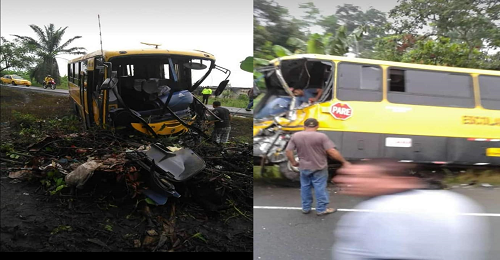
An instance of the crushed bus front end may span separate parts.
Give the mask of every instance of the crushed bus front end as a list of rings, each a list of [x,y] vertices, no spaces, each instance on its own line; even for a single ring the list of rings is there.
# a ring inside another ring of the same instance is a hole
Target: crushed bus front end
[[[303,121],[309,117],[315,117],[320,113],[321,105],[331,94],[333,90],[333,76],[332,71],[333,63],[320,60],[305,55],[295,56],[272,60],[269,66],[257,69],[264,74],[266,93],[255,107],[253,128],[254,162],[263,165],[279,165],[280,172],[285,178],[298,181],[298,169],[290,165],[285,155],[285,148],[292,133],[303,130]]]
[[[156,49],[145,49],[141,50],[97,51],[73,60],[68,64],[69,86],[70,97],[77,113],[81,118],[86,128],[97,127],[111,130],[124,128],[136,131],[152,137],[186,134],[189,130],[200,137],[209,138],[202,128],[204,120],[210,115],[218,119],[193,93],[214,70],[218,70],[227,75],[214,92],[215,96],[220,95],[227,85],[230,71],[215,64],[215,58],[212,54],[201,51],[179,51]],[[189,148],[173,149],[156,143],[148,146],[148,149],[129,153],[130,157],[144,168],[148,174],[148,182],[151,188],[146,191],[147,195],[159,204],[164,204],[167,198],[179,196],[172,183],[185,181],[205,169],[205,161]]]

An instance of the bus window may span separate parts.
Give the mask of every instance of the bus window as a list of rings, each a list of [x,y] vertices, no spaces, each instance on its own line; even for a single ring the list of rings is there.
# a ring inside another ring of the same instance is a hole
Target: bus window
[[[72,65],[70,64],[67,65],[67,69],[68,81],[71,82],[72,80]]]
[[[75,65],[77,64],[73,63],[75,64],[71,64],[70,67],[70,82],[75,83]]]
[[[489,109],[500,110],[500,77],[480,75],[479,78],[479,84],[481,99],[481,103],[484,108]]]
[[[85,60],[81,62],[81,68],[80,75],[82,76],[81,79],[81,83],[82,83],[84,88],[86,89],[87,87],[87,60]]]
[[[76,64],[75,62],[74,75],[74,83],[78,85],[79,87],[80,85],[80,76],[79,78],[80,72],[80,66],[81,62],[77,62]]]
[[[134,66],[133,64],[131,65],[127,65],[127,76],[134,76]]]
[[[170,71],[169,66],[168,64],[164,64],[163,67],[163,69],[162,74],[163,72],[162,78],[165,79],[170,79]]]
[[[378,66],[362,64],[347,63],[343,62],[339,64],[339,69],[337,99],[345,101],[382,101],[382,69]]]
[[[472,108],[475,106],[473,95],[472,77],[468,74],[453,73],[411,69],[405,70],[391,69],[389,70],[391,81],[388,94],[388,102],[419,105]]]
[[[389,91],[404,92],[405,92],[405,81],[404,70],[393,69],[389,69]]]

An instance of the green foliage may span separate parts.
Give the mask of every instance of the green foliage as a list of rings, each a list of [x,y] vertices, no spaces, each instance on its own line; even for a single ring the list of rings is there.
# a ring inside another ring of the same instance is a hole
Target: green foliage
[[[58,65],[55,57],[60,54],[85,54],[83,47],[68,47],[75,40],[81,38],[81,36],[76,36],[71,38],[65,42],[62,40],[67,27],[55,29],[54,24],[50,24],[43,29],[36,25],[33,24],[29,26],[35,32],[37,39],[27,36],[14,35],[17,39],[21,41],[24,46],[28,46],[33,52],[36,58],[36,65],[31,72],[30,78],[39,83],[43,82],[46,75],[50,74],[57,82],[61,82]]]
[[[239,94],[237,99],[241,101],[248,102],[249,100],[249,99],[248,95],[243,94]]]
[[[146,198],[145,201],[147,204],[152,205],[158,205],[156,202],[149,198]]]
[[[108,224],[109,225],[105,225],[104,228],[106,230],[112,232],[113,231],[113,227],[112,226]]]
[[[73,231],[72,227],[67,225],[61,225],[63,226],[59,226],[52,230],[50,234],[53,235],[58,233],[62,231],[66,231],[70,232]]]
[[[3,142],[0,145],[0,152],[3,153],[7,153],[12,152],[14,151],[14,147],[12,143],[6,142],[1,141]]]
[[[208,104],[212,106],[213,101],[220,101],[222,106],[225,107],[245,108],[248,104],[248,100],[244,100],[237,98],[233,98],[231,92],[228,93],[229,90],[225,90],[219,97],[212,97],[214,96],[209,97]],[[201,100],[203,100],[201,96],[196,97]],[[227,97],[224,96],[225,93]]]
[[[60,118],[56,117],[49,120],[45,121],[44,128],[51,129],[57,129],[58,131],[69,132],[67,133],[77,132],[81,130],[81,124],[78,117],[75,115],[68,115]]]
[[[393,35],[382,38],[377,40],[375,46],[374,51],[368,58],[384,60],[396,61],[400,62],[403,58],[403,55],[406,53],[407,49],[412,48],[415,44],[417,40],[424,39],[422,38],[418,38],[410,34],[404,34],[402,35]]]
[[[240,65],[240,69],[241,69],[248,72],[252,72],[253,70],[253,57],[251,56],[249,56],[245,58],[246,59],[242,61]]]
[[[363,37],[363,33],[366,31],[366,27],[362,26],[355,29],[352,33],[348,34],[345,26],[340,26],[334,35],[330,33],[327,33],[323,35],[316,33],[310,35],[306,43],[303,42],[296,38],[290,38],[288,42],[296,48],[294,52],[291,51],[280,45],[274,45],[273,50],[276,57],[280,57],[292,55],[294,53],[307,53],[322,54],[342,56],[349,51],[349,46],[358,41]],[[261,61],[264,62],[263,58]]]
[[[11,124],[14,128],[19,129],[24,129],[33,127],[37,124],[39,119],[33,115],[31,114],[14,111],[12,112],[12,117]]]
[[[60,82],[56,82],[58,88],[61,89],[68,89],[68,76],[66,75],[60,78]]]
[[[229,99],[229,97],[230,97],[232,93],[231,91],[226,89],[226,90],[223,91],[221,95],[223,99]]]
[[[272,50],[272,46],[277,45],[283,46],[284,48],[289,49],[292,47],[287,44],[287,40],[291,37],[295,37],[303,39],[306,38],[305,34],[300,30],[304,28],[305,24],[299,20],[290,17],[288,10],[282,6],[271,0],[254,0],[254,56],[258,58],[271,59],[275,57]]]
[[[419,63],[434,65],[452,66],[461,67],[478,67],[474,60],[469,60],[469,52],[467,44],[463,43],[452,43],[449,38],[440,37],[436,40],[429,39],[424,41],[417,41],[415,46],[402,56],[402,62]],[[474,50],[472,54],[475,55],[481,54],[478,50]]]
[[[349,47],[360,52],[369,51],[373,50],[375,40],[386,36],[385,26],[388,22],[385,13],[371,7],[365,12],[362,11],[360,7],[350,4],[345,4],[337,7],[335,14],[339,22],[346,27],[346,31],[349,35],[363,26],[364,32],[363,37],[358,39],[358,42],[351,43]],[[334,33],[334,31],[330,29],[328,32]]]
[[[274,45],[273,48],[274,54],[275,52],[276,57],[280,57],[292,55],[292,52],[284,47],[280,45]]]
[[[402,62],[436,65],[459,67],[486,69],[500,69],[500,54],[489,55],[476,49],[470,50],[466,43],[453,41],[449,38],[445,37],[437,37],[437,39],[433,39],[423,36],[416,36],[409,34],[403,35],[395,35],[382,38],[378,40],[375,50],[369,58]]]
[[[18,71],[17,75],[22,74],[18,72],[25,72],[29,70],[33,61],[34,61],[34,57],[30,53],[30,49],[20,41],[16,39],[13,41],[7,41],[4,37],[0,37],[0,75],[13,74],[6,71],[7,70],[13,70]]]
[[[207,239],[203,237],[202,232],[201,234],[200,232],[195,234],[190,238],[196,238],[201,240],[205,242],[206,243],[208,243],[208,240]]]
[[[61,190],[67,187],[64,178],[65,178],[63,174],[56,169],[53,169],[47,173],[46,177],[40,180],[40,182],[42,185],[48,192],[51,195],[59,194]],[[52,163],[55,164],[55,162]]]
[[[396,33],[415,33],[422,30],[427,35],[435,35],[450,38],[466,44],[471,55],[475,48],[490,47],[500,47],[500,27],[497,25],[500,20],[500,2],[493,0],[401,0],[397,6],[390,11],[390,17],[395,20],[393,27]]]

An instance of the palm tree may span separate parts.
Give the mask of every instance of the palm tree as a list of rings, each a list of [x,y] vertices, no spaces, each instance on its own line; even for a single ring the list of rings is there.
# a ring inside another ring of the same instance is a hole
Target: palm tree
[[[367,30],[367,26],[358,26],[351,34],[347,34],[347,28],[343,25],[338,28],[335,35],[331,33],[327,33],[323,35],[316,33],[310,35],[308,40],[306,41],[296,38],[291,38],[287,41],[291,46],[295,46],[294,54],[305,53],[310,53],[342,56],[348,52],[350,46],[356,46],[357,42],[362,38],[363,34]],[[290,55],[293,53],[282,46],[276,45],[272,48],[278,57]]]
[[[368,26],[358,26],[351,34],[347,34],[347,30],[346,26],[342,25],[337,30],[335,34],[327,33],[323,35],[316,33],[310,35],[307,41],[304,41],[298,38],[292,37],[287,40],[287,44],[295,47],[295,51],[293,52],[286,48],[280,45],[273,45],[272,49],[276,57],[281,57],[296,54],[305,54],[303,53],[319,54],[334,55],[341,56],[349,52],[349,47],[353,45],[357,47],[357,42],[362,38],[363,34],[367,30]],[[254,58],[254,67],[266,66],[269,65],[270,60],[259,58]],[[255,71],[254,74],[256,78],[261,79],[257,82],[261,87],[263,84],[262,73]]]
[[[62,27],[56,30],[54,24],[49,24],[49,26],[45,26],[43,31],[39,26],[31,24],[30,27],[36,33],[38,40],[36,40],[28,36],[12,35],[19,39],[31,49],[32,53],[36,56],[37,60],[35,68],[31,72],[30,77],[40,83],[44,80],[45,76],[49,74],[58,82],[60,82],[60,75],[58,65],[55,57],[60,54],[85,54],[83,47],[75,47],[67,48],[73,41],[82,37],[83,36],[76,36],[61,44],[63,36],[67,27],[62,28]]]

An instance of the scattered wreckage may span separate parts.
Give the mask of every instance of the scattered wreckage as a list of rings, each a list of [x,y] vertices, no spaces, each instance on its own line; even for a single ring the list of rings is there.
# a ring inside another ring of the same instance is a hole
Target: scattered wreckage
[[[68,62],[68,85],[71,102],[76,114],[81,118],[86,129],[97,128],[108,130],[127,128],[140,132],[150,137],[167,136],[177,136],[191,130],[200,139],[210,137],[200,128],[207,117],[222,120],[192,94],[215,69],[221,71],[228,76],[219,85],[214,94],[216,96],[220,95],[228,84],[231,71],[215,64],[215,58],[212,54],[201,51],[179,51],[155,48],[154,49],[105,51],[99,50],[77,58]],[[204,169],[206,165],[203,159],[188,147],[172,149],[159,143],[153,143],[143,150],[138,149],[126,154],[146,170],[148,183],[152,187],[144,193],[158,204],[164,204],[169,196],[180,197],[172,183],[186,181]],[[85,179],[96,166],[88,162],[67,176],[82,175],[76,179]]]

